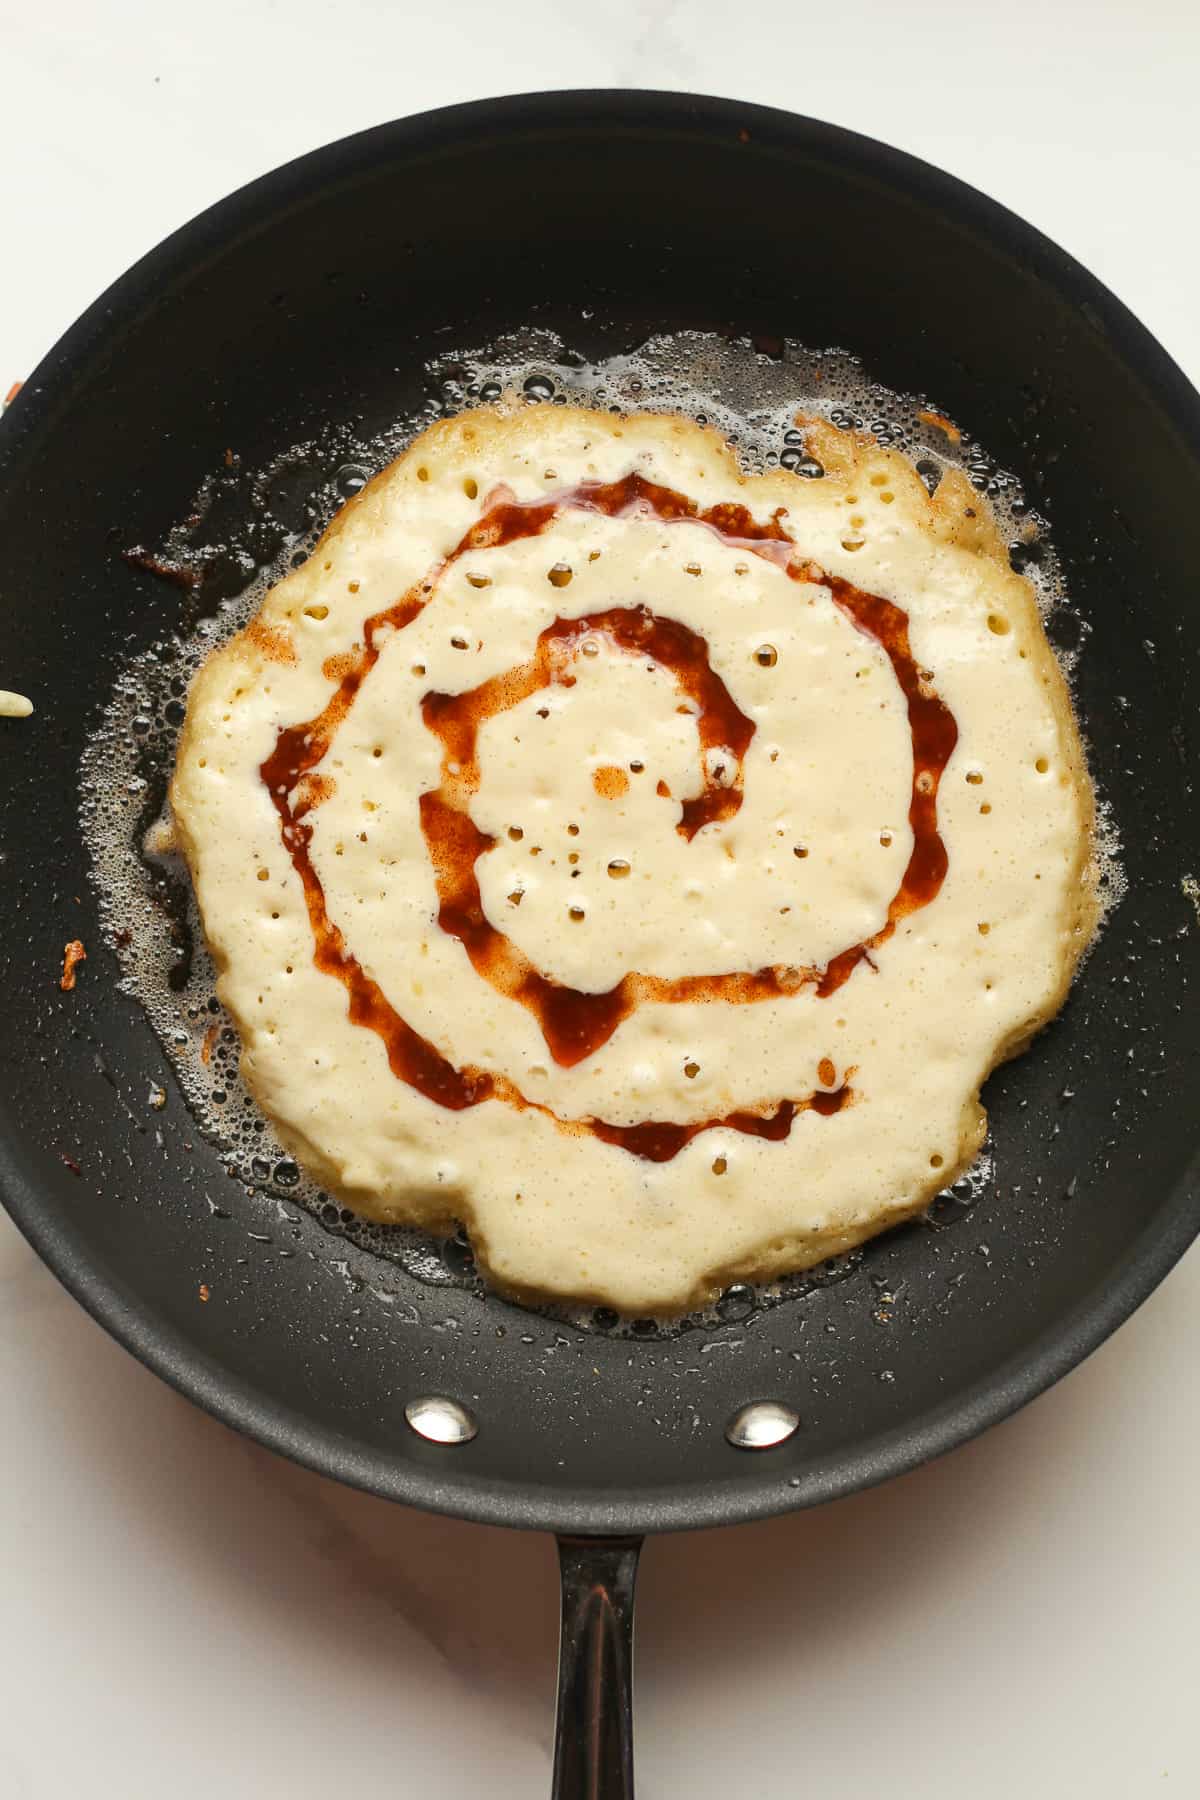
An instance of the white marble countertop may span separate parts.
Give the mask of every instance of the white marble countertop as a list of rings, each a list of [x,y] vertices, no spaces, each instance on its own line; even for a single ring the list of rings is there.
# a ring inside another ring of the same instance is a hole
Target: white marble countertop
[[[1047,230],[1112,286],[1200,381],[1200,246],[1195,229],[1200,16],[1191,0],[965,8],[948,0],[865,0],[826,9],[773,0],[735,11],[712,0],[619,0],[587,9],[543,0],[386,7],[378,0],[209,0],[206,6],[67,0],[39,9],[0,0],[0,164],[5,170],[0,390],[22,375],[106,283],[173,226],[241,182],[318,143],[398,114],[495,92],[587,84],[703,89],[808,111],[886,138],[978,184]],[[64,1294],[0,1217],[0,1542],[0,1797],[57,1800],[84,1790],[102,1800],[312,1800],[362,1784],[371,1793],[523,1800],[547,1791],[557,1602],[551,1543],[393,1510],[279,1462],[194,1411],[113,1345]],[[653,1542],[642,1561],[637,1725],[640,1788],[648,1800],[786,1794],[1116,1800],[1198,1792],[1195,1494],[1200,1476],[1193,1379],[1200,1342],[1200,1257],[1194,1252],[1123,1331],[1060,1387],[978,1443],[888,1487],[788,1521]]]

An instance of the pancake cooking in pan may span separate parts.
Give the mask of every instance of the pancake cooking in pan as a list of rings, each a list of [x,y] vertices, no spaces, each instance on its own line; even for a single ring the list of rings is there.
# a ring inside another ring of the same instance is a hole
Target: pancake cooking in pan
[[[590,1299],[628,1312],[666,1314],[702,1303],[729,1279],[757,1280],[808,1266],[914,1214],[973,1159],[984,1137],[980,1084],[1057,1012],[1096,921],[1092,796],[1066,688],[1025,579],[1013,572],[985,500],[953,469],[931,495],[904,456],[815,420],[805,427],[826,478],[742,473],[720,435],[688,421],[545,406],[470,411],[430,429],[340,512],[306,563],[275,585],[246,629],[211,656],[193,682],[170,800],[252,1092],[307,1170],[360,1215],[450,1231],[463,1220],[488,1278],[513,1294]]]

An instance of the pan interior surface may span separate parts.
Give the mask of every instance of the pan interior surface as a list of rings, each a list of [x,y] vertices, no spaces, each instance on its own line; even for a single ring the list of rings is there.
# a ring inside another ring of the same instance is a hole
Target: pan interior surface
[[[1200,405],[1175,368],[1109,294],[1039,236],[961,185],[878,145],[787,115],[678,96],[569,94],[484,103],[369,132],[275,173],[194,222],[130,273],[50,354],[0,428],[0,528],[7,599],[21,604],[4,676],[38,707],[0,745],[0,983],[0,1190],[19,1224],[81,1300],[153,1367],[224,1418],[311,1465],[394,1498],[512,1524],[610,1532],[714,1523],[810,1503],[884,1477],[992,1422],[1070,1367],[1146,1295],[1196,1230],[1198,1124],[1177,1096],[1195,1091],[1198,1046],[1186,999],[1200,962],[1192,744],[1200,649],[1194,586],[1200,559]],[[970,1210],[875,1241],[852,1273],[766,1312],[732,1306],[713,1328],[660,1339],[586,1333],[472,1290],[432,1287],[335,1235],[279,1195],[244,1193],[189,1117],[155,1037],[103,943],[77,819],[79,757],[127,657],[203,612],[204,599],[127,566],[122,547],[160,544],[228,449],[255,467],[342,420],[368,438],[427,399],[424,364],[446,345],[484,342],[532,325],[557,332],[589,359],[630,350],[658,331],[694,329],[847,348],[890,388],[925,393],[1015,472],[1052,525],[1081,642],[1075,694],[1099,789],[1112,807],[1129,883],[1057,1024],[985,1089],[997,1161],[993,1188]],[[793,1408],[801,1427],[776,1447],[750,1453],[727,1442],[726,1425],[754,1399]],[[405,1422],[410,1401],[443,1394],[469,1407],[479,1431],[460,1445],[424,1441]],[[89,947],[74,993],[57,987],[65,941]]]

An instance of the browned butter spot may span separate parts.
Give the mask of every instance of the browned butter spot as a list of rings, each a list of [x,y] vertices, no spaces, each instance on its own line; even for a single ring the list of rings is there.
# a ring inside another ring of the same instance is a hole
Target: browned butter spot
[[[592,784],[597,794],[604,799],[613,800],[623,797],[629,790],[629,778],[624,770],[614,765],[601,765],[592,772]]]

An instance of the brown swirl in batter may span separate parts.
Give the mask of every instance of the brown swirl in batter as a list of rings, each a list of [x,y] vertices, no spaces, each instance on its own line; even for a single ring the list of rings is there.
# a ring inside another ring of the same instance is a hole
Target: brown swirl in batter
[[[733,816],[742,805],[742,761],[755,729],[709,664],[707,641],[686,626],[636,606],[556,621],[539,635],[533,656],[519,667],[462,694],[427,693],[422,703],[425,722],[444,746],[441,788],[420,797],[420,816],[438,887],[440,926],[462,942],[477,973],[536,1016],[554,1061],[573,1067],[600,1048],[639,1004],[711,1001],[742,1003],[788,994],[819,978],[820,971],[781,966],[754,971],[668,979],[632,972],[606,992],[585,992],[550,980],[485,916],[477,873],[477,861],[497,840],[475,828],[467,807],[479,787],[478,731],[486,721],[554,683],[571,684],[570,664],[581,649],[602,637],[611,648],[670,668],[694,708],[704,771],[702,793],[683,803],[676,830],[689,842],[704,825]],[[726,781],[709,772],[706,750],[724,754]]]
[[[595,1051],[642,1000],[717,999],[739,1003],[790,993],[809,983],[823,999],[837,990],[904,917],[930,902],[940,888],[948,865],[935,814],[938,782],[958,738],[954,719],[915,664],[908,641],[908,616],[892,603],[824,573],[800,557],[777,512],[762,525],[740,504],[726,502],[704,509],[685,495],[633,473],[611,483],[586,483],[535,502],[518,502],[507,488],[494,490],[480,519],[425,581],[364,623],[362,647],[330,672],[337,689],[318,717],[282,731],[259,771],[279,816],[282,839],[303,886],[318,969],[339,979],[348,993],[350,1019],[381,1036],[394,1074],[437,1103],[455,1111],[491,1099],[543,1113],[569,1133],[587,1133],[655,1162],[668,1160],[699,1132],[721,1125],[754,1136],[783,1139],[799,1111],[833,1114],[852,1099],[848,1070],[839,1085],[830,1059],[821,1059],[820,1088],[807,1095],[686,1125],[657,1121],[625,1127],[594,1119],[565,1120],[523,1095],[505,1075],[454,1065],[402,1018],[354,956],[328,912],[322,885],[312,863],[309,812],[318,794],[309,776],[326,754],[389,635],[409,625],[425,607],[442,575],[463,555],[541,534],[563,509],[700,524],[730,546],[771,560],[795,580],[826,585],[836,606],[886,651],[906,700],[913,748],[913,779],[909,818],[915,846],[881,930],[833,958],[824,970],[768,969],[671,981],[632,974],[603,995],[585,993],[545,979],[484,916],[474,864],[495,841],[477,830],[464,807],[477,782],[476,739],[482,721],[563,676],[569,657],[589,633],[600,633],[619,651],[647,656],[670,669],[695,706],[701,749],[725,748],[736,763],[732,780],[719,783],[706,769],[702,795],[683,804],[677,828],[689,841],[704,824],[734,815],[742,800],[742,763],[754,729],[709,665],[706,642],[677,621],[660,619],[644,608],[618,608],[577,620],[558,619],[541,637],[529,663],[462,696],[426,695],[423,716],[445,745],[442,786],[419,800],[438,885],[441,927],[461,939],[477,971],[537,1015],[555,1060],[571,1066]]]

